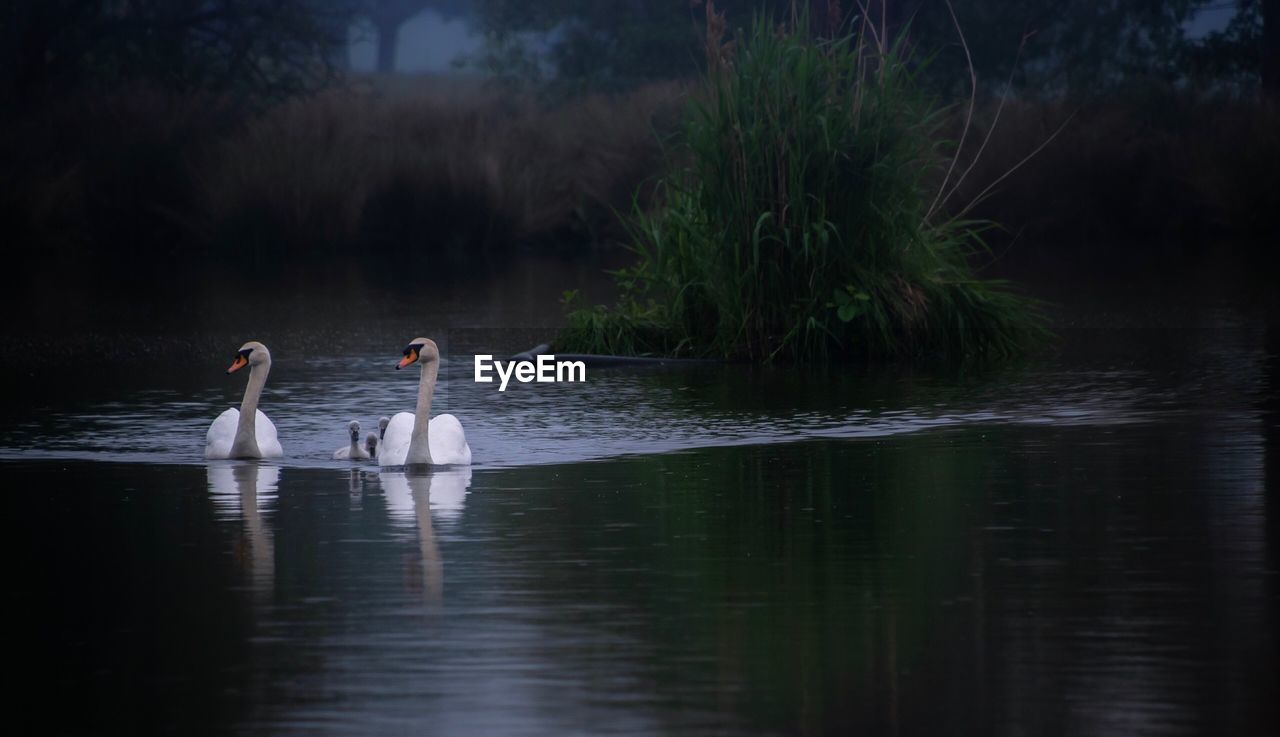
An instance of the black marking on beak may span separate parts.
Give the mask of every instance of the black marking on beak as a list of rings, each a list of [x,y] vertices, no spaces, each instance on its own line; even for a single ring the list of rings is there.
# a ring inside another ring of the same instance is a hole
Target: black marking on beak
[[[225,372],[228,374],[232,373],[245,365],[248,365],[249,361],[249,356],[253,350],[252,348],[247,348],[240,351],[234,356],[232,366]],[[239,362],[243,360],[243,365]]]
[[[410,365],[419,359],[419,354],[423,346],[422,344],[410,344],[403,350],[402,354],[407,361],[403,360],[397,363],[396,368],[398,370],[404,366]]]

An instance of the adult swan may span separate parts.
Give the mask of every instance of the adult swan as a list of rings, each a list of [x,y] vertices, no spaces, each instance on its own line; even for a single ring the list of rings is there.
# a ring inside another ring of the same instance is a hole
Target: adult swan
[[[259,342],[248,342],[241,347],[227,373],[233,373],[247,365],[251,367],[248,380],[240,409],[229,408],[216,418],[207,431],[205,458],[212,459],[278,458],[284,455],[274,424],[257,406],[271,366],[270,352]]]
[[[418,361],[422,365],[415,413],[401,412],[392,417],[386,429],[378,455],[379,465],[383,467],[425,464],[444,465],[470,465],[471,454],[462,425],[455,416],[448,413],[430,418],[431,403],[438,373],[440,358],[436,343],[426,338],[416,338],[404,349],[402,358],[396,366],[398,371]]]

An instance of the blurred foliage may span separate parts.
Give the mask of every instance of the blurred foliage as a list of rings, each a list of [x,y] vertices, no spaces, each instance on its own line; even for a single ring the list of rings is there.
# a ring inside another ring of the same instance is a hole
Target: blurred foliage
[[[554,78],[557,87],[567,91],[614,90],[648,80],[686,76],[696,65],[695,47],[698,35],[687,3],[649,1],[600,3],[593,0],[550,0],[536,4],[520,0],[479,0],[477,21],[486,38],[486,49],[474,63],[511,84],[542,83]]]
[[[1229,28],[1202,39],[1189,39],[1186,26],[1199,10],[1222,5],[1220,0],[956,0],[902,0],[870,4],[872,20],[896,39],[904,34],[919,58],[932,58],[926,72],[938,87],[955,95],[967,95],[970,87],[966,52],[979,79],[991,87],[1010,79],[1019,89],[1082,96],[1104,93],[1137,81],[1169,84],[1223,80],[1256,84],[1261,66],[1261,0],[1240,0],[1240,11]],[[486,52],[472,62],[507,81],[545,83],[548,89],[563,92],[625,88],[645,80],[685,76],[701,66],[701,1],[635,0],[608,2],[565,0],[531,3],[520,0],[478,0],[477,21],[487,40]],[[834,25],[853,23],[861,5],[837,0],[723,0],[715,5],[726,14],[731,32],[748,24],[753,11],[783,19],[794,13],[822,19],[817,30],[828,36]]]
[[[615,91],[648,81],[688,77],[703,67],[704,0],[618,0],[610,3],[590,0],[550,0],[534,3],[517,0],[478,0],[475,20],[487,41],[486,49],[473,63],[502,80],[515,84],[544,84],[549,91],[565,94],[594,91]],[[783,21],[807,12],[804,1],[797,5],[793,0],[721,0],[714,5],[735,29],[749,25],[753,16],[761,14]],[[838,2],[832,8],[841,17]],[[829,17],[824,8],[821,18]]]
[[[958,42],[957,24],[964,33],[978,78],[991,83],[1010,78],[1019,89],[1051,94],[1065,93],[1076,98],[1096,96],[1138,84],[1163,86],[1228,84],[1257,87],[1261,66],[1262,3],[1258,0],[1239,0],[1234,7],[1224,7],[1222,0],[1035,0],[1015,4],[996,0],[956,0],[954,20],[942,0],[922,0],[911,30],[912,39],[926,51],[937,52],[932,75],[954,92],[967,92],[968,81],[963,47]],[[1235,13],[1227,28],[1197,39],[1188,35],[1188,27],[1197,14],[1206,10]]]
[[[951,91],[968,94],[968,70],[961,32],[978,78],[994,85],[1011,77],[1019,88],[1078,96],[1102,92],[1135,79],[1174,81],[1180,76],[1180,61],[1186,44],[1185,25],[1208,0],[1027,0],[1013,4],[1004,0],[954,0],[954,19],[945,0],[916,0],[909,35],[913,43],[924,53],[936,53],[931,74]]]
[[[106,2],[91,0],[5,0],[0,16],[0,87],[6,99],[27,103],[67,89],[143,81],[158,86],[184,90],[228,92],[254,97],[279,97],[318,85],[328,78],[335,50],[342,49],[352,6],[347,0],[222,0],[214,4],[205,0],[138,0]]]
[[[379,29],[379,66],[386,72],[394,68],[396,30],[409,18],[428,7],[447,16],[466,13],[487,42],[472,64],[510,83],[538,83],[544,90],[562,94],[629,89],[647,81],[681,78],[700,71],[703,0],[473,0],[49,0],[0,0],[0,89],[9,99],[28,100],[65,87],[142,80],[184,90],[223,91],[278,97],[319,85],[344,61],[347,30],[355,18],[365,17]],[[1188,22],[1206,8],[1221,12],[1224,0],[904,0],[868,5],[838,0],[720,0],[731,33],[747,25],[755,12],[781,20],[805,14],[817,20],[814,30],[825,36],[852,23],[865,6],[874,22],[894,38],[906,38],[919,58],[932,58],[927,73],[940,88],[957,95],[968,94],[970,65],[990,90],[1009,77],[1023,90],[1078,95],[1101,93],[1132,82],[1257,84],[1262,66],[1263,0],[1237,0],[1239,11],[1226,29],[1195,40],[1187,37]]]
[[[1185,53],[1188,73],[1196,80],[1212,80],[1247,88],[1258,83],[1262,64],[1263,32],[1262,1],[1258,0],[1246,0],[1238,12],[1223,30],[1209,33],[1203,38],[1186,46]]]

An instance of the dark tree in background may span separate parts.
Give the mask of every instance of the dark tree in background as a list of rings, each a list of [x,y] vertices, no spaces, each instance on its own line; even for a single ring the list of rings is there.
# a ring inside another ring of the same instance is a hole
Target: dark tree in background
[[[376,70],[382,73],[390,73],[395,70],[398,45],[398,32],[407,21],[427,9],[433,9],[446,18],[462,16],[469,14],[473,3],[468,0],[363,0],[359,14],[368,20],[377,32]]]
[[[911,13],[910,37],[925,53],[939,53],[933,67],[934,76],[962,87],[968,80],[956,25],[963,31],[977,72],[990,85],[1013,75],[1024,87],[1051,93],[1068,92],[1078,96],[1101,93],[1134,78],[1169,81],[1178,74],[1179,53],[1185,43],[1185,24],[1207,0],[1027,0],[1013,4],[1005,0],[962,0],[954,3],[955,20],[943,0],[915,0]]]
[[[408,20],[423,10],[427,3],[422,0],[369,0],[364,11],[377,33],[376,67],[379,72],[388,73],[394,71],[398,45],[398,33],[401,26]]]
[[[679,78],[695,73],[703,60],[705,6],[703,0],[546,0],[538,3],[524,0],[475,0],[475,22],[486,37],[487,51],[478,61],[483,69],[518,82],[548,81],[565,92],[608,91],[631,87],[646,81]],[[731,28],[747,27],[756,13],[767,13],[780,20],[805,11],[825,23],[833,11],[827,0],[714,0],[714,9],[725,14]]]
[[[327,78],[335,50],[345,39],[345,22],[352,10],[344,0],[136,0],[121,3],[98,0],[4,0],[0,18],[0,80],[7,98],[17,101],[39,99],[55,91],[84,85],[141,79],[176,88],[239,91],[254,95],[278,96],[311,86]]]
[[[1066,93],[1076,97],[1105,95],[1130,84],[1228,84],[1240,89],[1273,88],[1280,48],[1274,38],[1280,27],[1280,0],[969,0],[952,0],[953,18],[945,0],[889,0],[891,20],[910,19],[909,36],[916,47],[935,56],[930,75],[955,91],[968,85],[965,58],[956,26],[964,33],[977,75],[990,85],[1011,77],[1023,90],[1052,95]],[[1205,10],[1234,13],[1228,27],[1199,39],[1187,36],[1190,21]],[[1264,25],[1271,40],[1263,43]]]
[[[31,100],[63,87],[141,78],[173,87],[227,90],[279,96],[322,82],[333,68],[345,66],[347,28],[364,18],[377,30],[377,70],[394,72],[398,33],[405,22],[429,8],[446,17],[467,16],[488,41],[478,65],[509,80],[546,82],[566,93],[627,88],[649,80],[686,76],[701,64],[701,0],[0,0],[0,84],[9,100]],[[928,72],[945,91],[963,95],[968,85],[967,63],[956,26],[963,30],[975,71],[989,90],[1011,76],[1024,90],[1047,94],[1097,95],[1134,82],[1180,83],[1191,74],[1280,95],[1280,0],[1236,0],[1239,10],[1228,28],[1193,41],[1186,36],[1187,21],[1203,8],[1223,9],[1224,0],[951,0],[877,0],[868,4],[893,34],[904,33],[914,48],[933,59]],[[834,17],[847,19],[862,6],[851,0],[718,0],[732,30],[747,26],[755,12],[781,17],[807,11],[821,33]]]
[[[889,0],[867,4],[893,35],[903,33],[922,58],[932,58],[928,71],[943,89],[959,95],[968,92],[968,67],[957,26],[963,33],[975,71],[989,90],[1010,77],[1024,90],[1041,94],[1102,95],[1136,82],[1166,84],[1185,82],[1192,71],[1263,83],[1269,91],[1280,76],[1276,66],[1280,0],[1243,0],[1231,28],[1198,41],[1187,38],[1187,23],[1199,11],[1231,0],[954,0],[945,0]],[[522,80],[549,79],[564,88],[583,90],[623,88],[643,81],[686,75],[699,64],[701,0],[688,3],[665,0],[545,0],[476,0],[476,19],[489,44],[481,65],[498,74]],[[805,10],[820,27],[834,14],[847,20],[861,5],[850,0],[720,0],[715,7],[726,13],[731,30],[746,26],[755,12],[766,12],[780,18]],[[528,43],[531,36],[543,38],[541,45]]]
[[[1239,0],[1235,5],[1236,12],[1224,29],[1212,32],[1184,47],[1185,72],[1192,80],[1219,84],[1245,91],[1261,88],[1266,93],[1269,83],[1263,34],[1263,3],[1259,0]],[[1217,6],[1218,10],[1231,7]]]
[[[549,0],[540,3],[523,0],[477,0],[477,21],[486,39],[487,51],[479,61],[484,69],[517,82],[535,82],[551,76],[560,86],[577,90],[617,89],[652,79],[683,77],[697,68],[697,33],[694,21],[699,14],[686,2],[663,0],[616,0],[608,3],[591,0]],[[530,35],[544,35],[545,47],[529,43]]]

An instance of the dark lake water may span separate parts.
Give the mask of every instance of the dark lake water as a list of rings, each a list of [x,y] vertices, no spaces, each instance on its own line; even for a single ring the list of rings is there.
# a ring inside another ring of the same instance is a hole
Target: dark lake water
[[[585,384],[512,386],[505,394],[471,381],[471,354],[514,352],[546,337],[558,293],[575,275],[522,269],[493,285],[460,284],[409,297],[353,293],[170,306],[72,304],[55,338],[34,330],[9,336],[0,456],[8,507],[6,598],[19,705],[58,695],[66,707],[36,713],[39,734],[644,734],[1276,734],[1280,729],[1280,561],[1275,476],[1280,466],[1280,342],[1263,314],[1236,299],[1080,301],[1063,309],[1058,352],[1025,366],[975,373],[716,367],[592,370]],[[331,460],[348,422],[412,408],[417,374],[391,370],[405,341],[420,334],[439,338],[447,354],[438,408],[462,419],[476,460],[471,468],[402,474]],[[270,345],[275,362],[261,406],[276,422],[287,456],[281,462],[204,462],[203,432],[214,415],[238,401],[244,379],[222,373],[238,345],[250,338]]]

